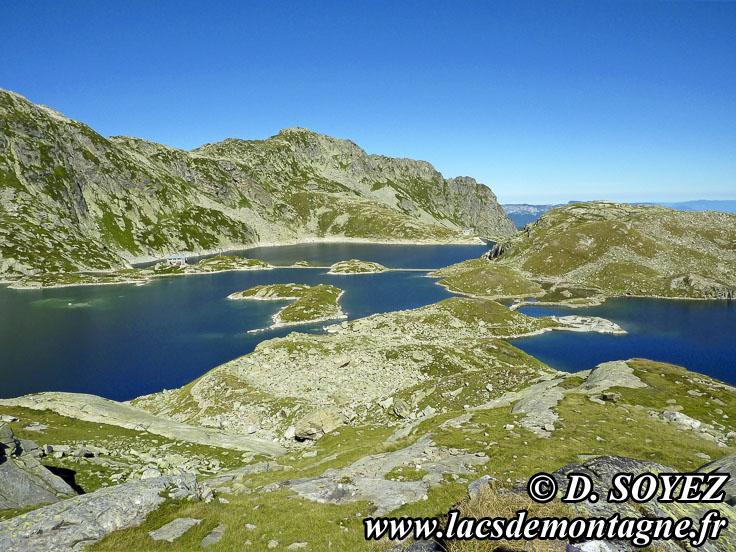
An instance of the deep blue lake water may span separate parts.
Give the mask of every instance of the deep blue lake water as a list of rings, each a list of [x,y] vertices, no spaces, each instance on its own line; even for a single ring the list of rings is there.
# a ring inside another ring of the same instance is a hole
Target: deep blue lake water
[[[227,301],[227,294],[260,284],[293,282],[310,284],[331,283],[345,290],[340,304],[350,319],[381,312],[419,307],[451,296],[422,272],[392,272],[372,275],[332,276],[323,269],[282,269],[163,278],[142,286],[94,286],[41,290],[11,290],[0,286],[0,398],[42,391],[69,391],[91,393],[121,400],[186,384],[216,366],[252,351],[258,342],[297,331],[320,332],[324,323],[248,334],[248,330],[267,327],[283,302]],[[603,361],[641,357],[676,363],[736,385],[736,304],[724,302],[674,301],[642,299],[613,299],[600,306],[584,309],[528,307],[520,311],[535,316],[554,314],[587,314],[610,318],[630,333],[624,336],[555,332],[514,341],[515,345],[557,369],[572,371],[588,369]],[[374,261],[395,268],[437,268],[482,255],[487,246],[402,246],[339,243],[262,248],[243,251],[243,255],[285,265],[304,259],[321,266],[352,258]]]
[[[555,368],[571,372],[589,369],[601,362],[638,357],[677,364],[736,385],[736,303],[725,301],[663,300],[639,298],[613,298],[598,306],[580,309],[534,306],[521,308],[519,311],[531,316],[566,315],[588,315],[604,317],[617,323],[630,333],[620,336],[597,334],[579,334],[571,332],[552,332],[533,337],[515,340],[513,344]]]
[[[488,245],[403,245],[336,242],[334,243],[318,243],[272,247],[260,247],[237,251],[230,251],[226,254],[264,260],[276,266],[291,265],[298,260],[304,260],[318,266],[328,266],[337,262],[354,258],[367,261],[377,262],[391,268],[437,269],[471,258],[476,258],[489,249]]]
[[[184,385],[216,366],[252,351],[258,342],[298,331],[320,331],[325,322],[251,334],[247,330],[267,327],[284,302],[228,301],[227,294],[261,284],[294,282],[309,284],[329,283],[346,290],[340,304],[350,319],[387,311],[420,307],[451,296],[422,272],[393,272],[370,275],[342,276],[328,275],[324,269],[276,269],[263,271],[235,272],[162,278],[143,286],[120,285],[75,287],[43,290],[12,290],[0,286],[0,399],[39,391],[69,391],[95,394],[122,401],[144,394]],[[290,264],[301,259],[324,265],[351,258],[375,261],[390,267],[417,268],[441,267],[481,255],[488,246],[424,246],[353,244],[340,243],[260,248],[242,252],[245,256],[264,259],[275,264]]]

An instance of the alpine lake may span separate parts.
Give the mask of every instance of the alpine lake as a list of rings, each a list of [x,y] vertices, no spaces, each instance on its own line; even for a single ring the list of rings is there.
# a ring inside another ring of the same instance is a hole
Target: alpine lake
[[[428,271],[482,255],[486,245],[386,245],[350,243],[316,243],[301,245],[259,248],[227,253],[261,259],[279,267],[305,260],[322,267],[351,258],[377,262],[394,269],[424,269],[361,275],[329,275],[326,268],[277,268],[270,270],[239,271],[160,278],[145,285],[104,285],[16,291],[0,285],[0,399],[44,391],[64,391],[94,394],[116,400],[128,400],[141,395],[185,385],[216,366],[252,351],[259,342],[294,332],[322,332],[326,322],[249,333],[270,325],[272,316],[285,304],[279,301],[230,301],[228,295],[257,285],[278,283],[331,284],[346,291],[339,302],[349,320],[377,313],[421,307],[453,296],[426,275]],[[520,312],[533,316],[576,314],[598,316],[612,320],[629,332],[622,336],[589,333],[555,332],[514,340],[513,344],[557,369],[573,372],[590,369],[600,362],[638,357],[678,364],[736,385],[736,306],[734,302],[613,298],[598,306],[580,309],[534,306],[521,307]]]

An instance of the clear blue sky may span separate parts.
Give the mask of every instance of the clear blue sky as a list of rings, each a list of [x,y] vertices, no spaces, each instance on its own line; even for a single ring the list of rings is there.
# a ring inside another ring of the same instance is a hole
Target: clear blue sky
[[[187,149],[229,137],[264,138],[293,125],[352,140],[371,153],[428,160],[446,176],[470,175],[489,185],[503,202],[549,202],[603,198],[634,201],[671,201],[701,198],[736,199],[736,2],[468,2],[378,2],[74,1],[2,2],[3,37],[0,52],[0,85],[88,124],[103,135],[133,135]]]

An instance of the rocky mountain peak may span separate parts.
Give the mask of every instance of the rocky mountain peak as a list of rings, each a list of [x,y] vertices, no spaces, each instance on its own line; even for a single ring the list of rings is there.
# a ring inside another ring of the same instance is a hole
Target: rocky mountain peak
[[[187,151],[130,136],[102,137],[89,127],[9,91],[0,91],[0,275],[107,269],[171,254],[196,254],[238,248],[258,242],[328,237],[365,238],[380,241],[456,242],[475,232],[485,237],[510,235],[516,230],[488,188],[468,178],[446,179],[427,162],[370,155],[350,140],[334,138],[299,127],[285,129],[266,140],[228,139]]]

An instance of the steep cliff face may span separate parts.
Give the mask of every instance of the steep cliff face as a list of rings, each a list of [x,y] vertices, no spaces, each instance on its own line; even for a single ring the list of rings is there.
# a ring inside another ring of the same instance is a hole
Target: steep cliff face
[[[230,139],[189,152],[131,137],[104,138],[80,122],[74,121],[45,106],[35,105],[15,93],[0,90],[0,274],[25,274],[36,271],[60,271],[114,268],[136,259],[151,258],[175,252],[195,252],[240,247],[254,243],[329,236],[377,239],[446,241],[458,239],[467,227],[481,235],[503,237],[515,231],[490,189],[469,178],[445,179],[427,162],[368,155],[351,141],[327,137],[304,129],[288,129],[265,141],[247,141]]]

